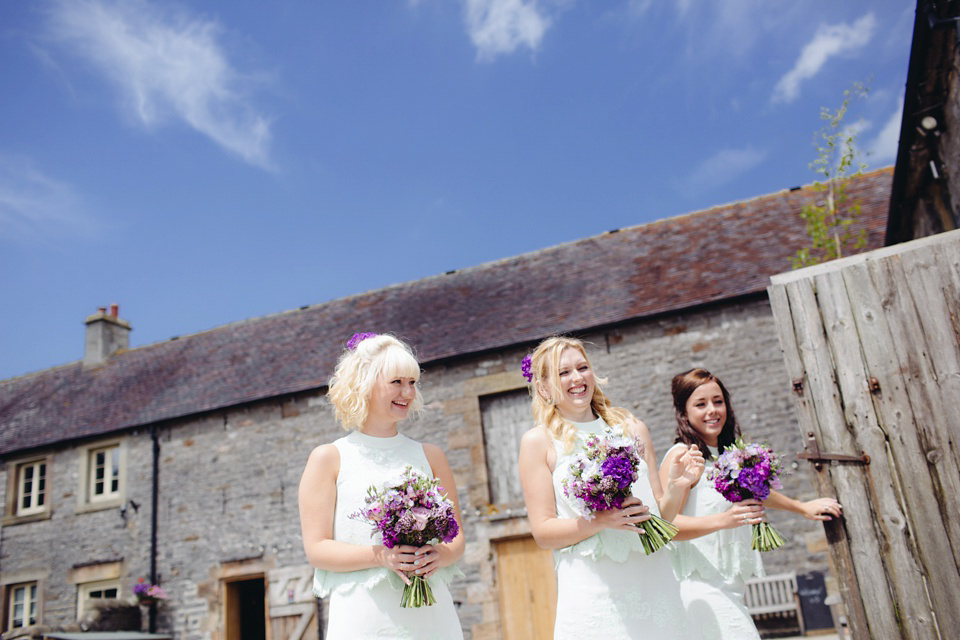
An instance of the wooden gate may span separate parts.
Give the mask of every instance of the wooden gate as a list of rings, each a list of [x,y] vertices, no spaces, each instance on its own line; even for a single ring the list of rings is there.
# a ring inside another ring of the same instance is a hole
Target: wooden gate
[[[303,640],[318,638],[317,602],[312,592],[313,570],[309,565],[285,567],[270,570],[268,574],[268,591],[267,595],[271,633],[269,637],[273,640]]]
[[[824,524],[854,638],[890,639],[960,638],[960,445],[960,231],[954,231],[773,277],[768,290],[810,462],[815,465],[821,495],[835,495],[843,505],[844,519]]]

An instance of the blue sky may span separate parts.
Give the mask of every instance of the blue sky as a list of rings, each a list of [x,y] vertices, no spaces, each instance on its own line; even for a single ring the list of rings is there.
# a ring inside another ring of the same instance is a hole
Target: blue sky
[[[470,266],[593,235],[813,182],[814,139],[821,107],[836,107],[853,81],[869,81],[870,95],[855,104],[849,121],[860,118],[858,144],[871,168],[894,163],[915,5],[908,1],[622,0],[209,1],[12,0],[0,3],[0,368],[0,380],[81,359],[85,317],[114,302],[133,327],[131,343],[136,346]]]

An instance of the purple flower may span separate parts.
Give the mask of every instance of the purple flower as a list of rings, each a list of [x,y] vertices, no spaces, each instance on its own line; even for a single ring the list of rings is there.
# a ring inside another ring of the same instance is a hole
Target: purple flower
[[[643,448],[641,443],[634,438],[623,436],[606,426],[603,439],[594,433],[584,440],[584,451],[576,456],[569,466],[569,477],[562,480],[564,493],[578,504],[581,512],[589,518],[593,512],[621,508],[625,499],[631,495],[631,486],[638,476],[637,471]]]
[[[624,456],[615,456],[606,459],[601,466],[601,470],[605,477],[609,478],[616,482],[616,487],[621,490],[630,486],[636,478],[636,473],[633,466],[628,458]]]
[[[532,368],[532,360],[530,355],[526,355],[522,360],[521,369],[523,377],[529,382],[532,382],[533,377]]]
[[[739,439],[732,447],[728,447],[718,458],[708,477],[714,483],[714,488],[730,502],[737,502],[752,498],[762,501],[768,498],[771,490],[781,486],[777,477],[780,472],[780,459],[770,448],[756,443],[745,444]]]
[[[352,519],[367,520],[382,537],[384,546],[392,548],[399,544],[418,546],[452,541],[459,532],[452,501],[444,495],[438,481],[407,466],[400,480],[386,487],[369,487],[365,507],[350,515]]]
[[[364,340],[369,338],[376,337],[378,334],[370,332],[366,332],[362,333],[354,333],[346,345],[349,350],[355,350],[358,344]]]
[[[169,597],[165,590],[161,587],[157,585],[153,585],[145,582],[141,579],[133,588],[133,593],[137,599],[142,601],[157,600],[164,600]]]

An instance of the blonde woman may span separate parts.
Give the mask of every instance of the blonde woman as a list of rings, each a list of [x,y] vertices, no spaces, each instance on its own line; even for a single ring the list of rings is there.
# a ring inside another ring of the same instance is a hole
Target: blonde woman
[[[554,639],[632,639],[649,638],[686,640],[697,637],[688,632],[683,604],[666,549],[645,556],[636,525],[650,518],[651,512],[671,521],[679,510],[681,497],[702,470],[702,457],[693,449],[675,463],[663,488],[657,472],[655,452],[648,428],[625,409],[613,406],[599,386],[607,381],[596,377],[581,341],[565,337],[552,337],[539,344],[524,371],[531,383],[532,405],[536,425],[522,437],[519,459],[519,472],[533,537],[541,547],[555,550],[558,586],[558,600]],[[561,488],[573,455],[583,450],[586,437],[602,433],[607,425],[639,438],[644,448],[639,477],[631,487],[633,497],[624,501],[623,508],[597,512],[591,520],[579,515]]]
[[[299,504],[304,547],[308,560],[315,569],[314,591],[318,597],[330,596],[327,640],[351,640],[363,638],[462,640],[462,630],[447,584],[458,571],[453,565],[465,551],[462,530],[451,542],[417,547],[402,545],[386,548],[367,522],[348,517],[363,507],[368,487],[398,477],[408,465],[439,480],[454,504],[457,523],[462,523],[454,477],[444,453],[436,446],[416,442],[398,432],[398,423],[420,410],[422,402],[417,385],[421,369],[408,346],[391,335],[355,334],[339,361],[329,385],[329,398],[340,425],[351,433],[330,444],[321,445],[311,452],[299,486]],[[402,587],[410,582],[408,573],[428,577],[437,603],[429,607],[400,608]]]

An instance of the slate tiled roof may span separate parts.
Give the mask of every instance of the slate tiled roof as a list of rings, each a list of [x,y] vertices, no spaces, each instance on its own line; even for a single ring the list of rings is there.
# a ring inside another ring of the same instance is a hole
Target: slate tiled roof
[[[354,330],[390,331],[413,343],[423,363],[537,341],[554,333],[582,331],[765,291],[771,275],[790,269],[789,257],[806,242],[798,211],[814,196],[810,187],[770,195],[605,234],[503,260],[300,309],[245,321],[116,354],[100,367],[84,369],[79,362],[0,382],[0,455],[180,417],[326,385],[342,345]],[[863,201],[863,222],[869,230],[869,249],[882,246],[893,170],[884,168],[857,179],[851,193]]]

